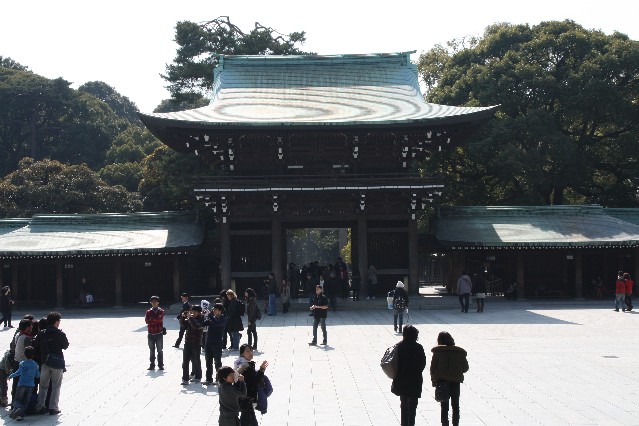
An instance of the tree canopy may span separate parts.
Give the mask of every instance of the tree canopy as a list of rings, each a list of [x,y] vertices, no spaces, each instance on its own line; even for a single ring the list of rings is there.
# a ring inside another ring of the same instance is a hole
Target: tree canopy
[[[438,46],[421,55],[418,66],[421,77],[426,84],[428,101],[446,104],[476,106],[501,105],[497,117],[464,147],[436,155],[425,167],[426,173],[444,173],[448,180],[443,202],[455,204],[539,204],[598,203],[608,206],[636,206],[639,181],[639,43],[618,32],[608,36],[600,31],[588,30],[571,21],[541,23],[537,26],[498,24],[488,27],[482,38],[450,42],[446,47]]]
[[[168,88],[172,95],[172,100],[177,103],[186,102],[190,104],[205,95],[211,89],[213,69],[217,62],[217,55],[221,54],[236,55],[251,55],[262,54],[291,55],[304,53],[296,46],[305,43],[305,32],[294,32],[287,35],[283,35],[272,28],[264,26],[257,22],[252,30],[248,32],[243,31],[231,22],[228,16],[222,16],[212,20],[198,23],[187,21],[179,21],[176,26],[175,40],[178,45],[177,52],[172,64],[166,66],[166,75],[162,76],[169,84]]]

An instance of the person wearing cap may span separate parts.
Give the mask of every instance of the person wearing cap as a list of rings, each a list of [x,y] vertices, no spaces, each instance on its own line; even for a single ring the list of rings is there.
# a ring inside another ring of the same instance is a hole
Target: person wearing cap
[[[191,305],[189,302],[189,294],[185,292],[181,294],[181,300],[183,304],[180,313],[175,317],[179,322],[184,316],[184,312],[188,313],[191,309]],[[180,322],[179,336],[174,345],[175,348],[179,348],[185,333],[186,327],[182,325],[182,322]]]
[[[323,336],[323,340],[322,345],[327,345],[327,340],[326,321],[328,309],[328,298],[324,295],[323,290],[321,285],[316,285],[316,293],[313,299],[313,303],[310,309],[312,312],[314,317],[313,326],[313,340],[308,344],[312,346],[317,346],[317,331],[318,325],[321,325]]]
[[[403,329],[403,317],[408,307],[409,301],[408,295],[404,287],[406,287],[402,281],[397,281],[395,290],[393,292],[394,325],[394,331],[401,333]],[[397,323],[399,318],[399,324]]]
[[[150,365],[148,370],[155,370],[156,352],[157,349],[157,364],[159,370],[164,370],[163,355],[163,328],[164,310],[159,307],[160,300],[159,297],[154,295],[150,297],[151,308],[146,311],[145,319],[148,329],[148,334],[147,336],[150,353]]]

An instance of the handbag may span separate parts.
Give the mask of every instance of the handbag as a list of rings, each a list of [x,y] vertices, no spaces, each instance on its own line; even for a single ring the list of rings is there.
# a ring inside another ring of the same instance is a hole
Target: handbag
[[[388,348],[382,358],[380,365],[387,377],[391,379],[395,379],[397,375],[398,369],[398,364],[397,345]]]
[[[438,402],[447,401],[450,397],[450,382],[442,380],[437,380],[435,388],[435,400]]]
[[[49,353],[46,358],[45,363],[47,366],[53,369],[64,369],[65,367],[65,362],[64,358],[55,354],[51,353]]]

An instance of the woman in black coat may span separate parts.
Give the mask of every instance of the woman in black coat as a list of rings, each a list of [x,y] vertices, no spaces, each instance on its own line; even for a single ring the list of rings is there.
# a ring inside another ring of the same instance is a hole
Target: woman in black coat
[[[414,426],[418,401],[421,396],[423,380],[422,373],[426,365],[426,357],[423,347],[417,343],[419,331],[414,327],[409,325],[404,327],[403,332],[403,339],[397,346],[396,353],[398,357],[398,371],[395,379],[393,379],[391,390],[394,394],[400,396],[401,420],[401,426]]]
[[[229,332],[231,336],[231,350],[239,350],[240,332],[244,329],[241,316],[242,313],[240,309],[243,304],[237,297],[233,290],[227,290],[226,295],[229,301],[227,312],[227,332]]]

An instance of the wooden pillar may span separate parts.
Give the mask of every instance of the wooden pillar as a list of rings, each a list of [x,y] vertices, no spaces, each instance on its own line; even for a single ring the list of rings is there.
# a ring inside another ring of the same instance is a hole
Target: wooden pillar
[[[14,301],[15,300],[23,296],[19,295],[18,274],[18,264],[12,264],[11,267],[11,293],[13,297]]]
[[[117,259],[115,262],[115,287],[116,307],[120,308],[123,306],[122,303],[122,267],[121,260]]]
[[[583,299],[583,279],[582,256],[582,250],[580,249],[574,253],[575,275],[575,298],[579,299]]]
[[[357,223],[357,239],[358,261],[358,267],[361,277],[362,288],[364,296],[368,296],[368,270],[369,266],[368,263],[367,242],[368,240],[367,235],[368,231],[367,226],[367,218],[362,214],[358,216]]]
[[[222,289],[231,289],[231,257],[230,224],[227,217],[222,217],[222,220],[220,224],[220,239],[221,249],[220,272]]]
[[[33,287],[32,286],[33,281],[32,280],[32,267],[33,266],[29,265],[26,270],[25,294],[24,299],[27,300],[31,300],[32,298]]]
[[[56,263],[56,309],[63,309],[63,265],[61,260]]]
[[[175,300],[180,300],[180,267],[179,256],[175,254],[173,261],[173,288]]]
[[[517,264],[517,269],[516,276],[518,288],[518,294],[519,298],[525,298],[525,275],[524,271],[525,267],[524,262],[524,255],[522,251],[518,251],[516,260]],[[504,288],[507,289],[511,283],[504,283]]]
[[[409,268],[408,291],[410,295],[415,295],[419,294],[419,257],[418,248],[417,225],[417,220],[415,219],[409,218],[408,223],[408,246]]]
[[[271,268],[279,287],[279,285],[283,277],[282,274],[282,234],[281,219],[277,214],[273,214],[271,220],[271,228],[272,244],[271,248],[272,252],[272,264]]]

